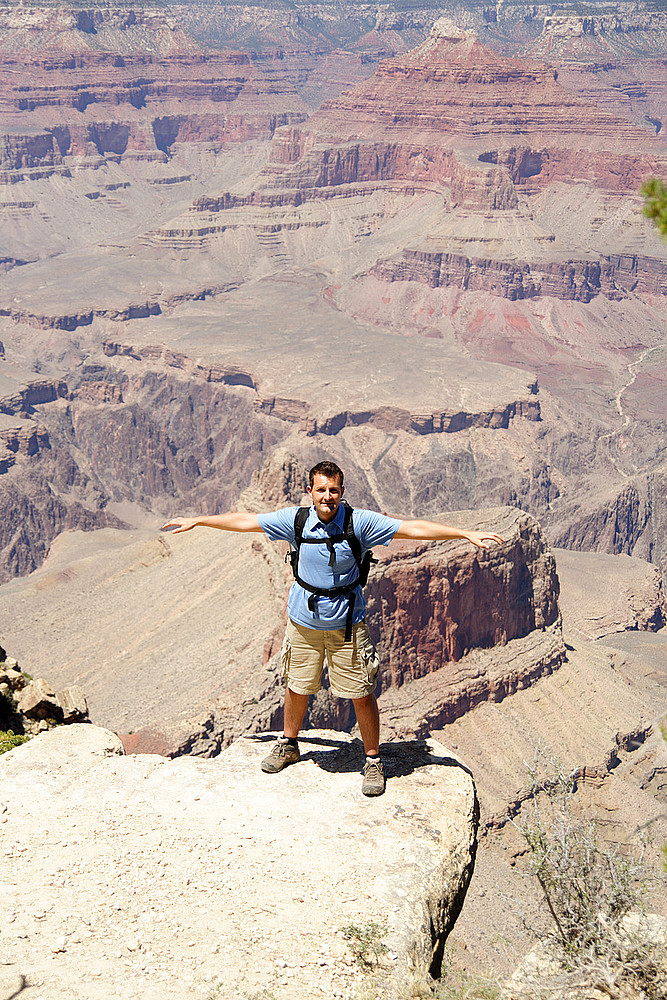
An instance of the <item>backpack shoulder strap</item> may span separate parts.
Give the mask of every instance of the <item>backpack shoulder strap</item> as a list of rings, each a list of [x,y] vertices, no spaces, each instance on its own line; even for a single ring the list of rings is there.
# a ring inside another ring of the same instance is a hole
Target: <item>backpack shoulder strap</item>
[[[290,548],[285,558],[286,563],[289,560],[295,580],[298,577],[298,570],[299,548],[302,543],[304,527],[308,517],[309,511],[309,507],[299,507],[295,513],[294,522],[294,543],[290,544]]]
[[[309,511],[308,507],[303,506],[298,508],[295,514],[294,523],[295,543],[297,550],[301,543],[303,534],[304,527],[308,517]]]
[[[353,528],[353,508],[343,500],[345,505],[344,526],[344,534],[352,552],[358,567],[359,573],[358,583],[362,587],[366,585],[371,564],[379,562],[374,558],[370,549],[362,556],[362,546],[360,541],[355,534]]]
[[[343,533],[348,544],[352,552],[358,567],[361,569],[362,557],[362,549],[361,544],[354,532],[353,523],[353,508],[343,499],[344,509],[344,514]]]

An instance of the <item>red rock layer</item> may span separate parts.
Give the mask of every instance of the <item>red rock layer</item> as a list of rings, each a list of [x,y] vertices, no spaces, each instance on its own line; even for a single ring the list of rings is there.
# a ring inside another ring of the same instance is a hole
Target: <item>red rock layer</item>
[[[369,618],[381,635],[383,690],[429,674],[454,661],[459,661],[472,649],[498,646],[554,624],[559,618],[558,600],[559,586],[554,559],[534,518],[522,512],[517,517],[517,529],[510,544],[480,555],[467,549],[453,552],[451,545],[414,548],[381,556],[382,572],[372,575],[367,588]]]
[[[380,262],[370,272],[384,281],[411,280],[427,284],[431,287],[452,287],[472,291],[485,291],[512,300],[548,295],[564,299],[588,302],[599,294],[615,300],[626,298],[630,293],[667,295],[667,265],[664,261],[632,254],[604,256],[599,260],[571,260],[560,262],[523,262],[473,258],[451,253],[432,253],[406,249],[399,258]]]
[[[83,111],[91,104],[103,104],[115,107],[128,104],[138,109],[168,100],[205,101],[228,103],[244,96],[252,108],[260,94],[265,105],[274,97],[281,101],[287,96],[294,97],[295,89],[284,73],[278,59],[254,57],[246,53],[179,54],[159,59],[144,52],[129,56],[106,52],[92,52],[78,55],[51,53],[29,60],[4,55],[0,69],[3,86],[0,92],[0,113],[30,112],[47,107],[60,107]]]
[[[536,62],[506,58],[488,49],[471,34],[459,31],[447,22],[437,22],[429,39],[412,52],[383,64],[370,80],[324,105],[303,127],[280,131],[274,142],[273,160],[276,165],[291,166],[290,177],[324,185],[375,180],[403,180],[446,183],[463,188],[468,174],[478,171],[484,185],[493,167],[501,168],[492,187],[499,187],[503,175],[512,183],[540,187],[558,180],[591,182],[611,190],[635,190],[641,179],[666,164],[665,145],[641,128],[576,97],[558,83],[556,71]],[[493,207],[507,207],[508,194]]]

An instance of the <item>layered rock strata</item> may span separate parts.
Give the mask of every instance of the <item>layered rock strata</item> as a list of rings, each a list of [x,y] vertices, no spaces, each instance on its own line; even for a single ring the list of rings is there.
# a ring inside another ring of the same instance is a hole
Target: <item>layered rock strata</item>
[[[374,575],[368,587],[369,620],[378,632],[383,653],[382,688],[395,687],[457,662],[473,649],[497,647],[559,623],[557,574],[554,559],[534,518],[513,508],[448,514],[449,523],[462,526],[466,518],[505,537],[504,545],[478,551],[465,542],[432,544],[396,543],[381,558],[382,574]]]
[[[0,80],[4,81],[0,112],[0,176],[4,183],[16,183],[21,177],[48,176],[49,171],[68,172],[73,158],[136,155],[150,155],[164,160],[175,143],[200,143],[219,150],[228,144],[270,138],[277,127],[303,120],[308,111],[277,58],[274,64],[246,53],[204,53],[157,58],[142,52],[124,56],[103,52],[67,56],[58,52],[26,61],[5,56],[0,63]]]
[[[667,262],[632,254],[604,256],[596,260],[569,260],[561,262],[518,262],[476,258],[450,253],[427,252],[422,250],[405,250],[398,259],[379,262],[370,273],[384,281],[420,281],[433,288],[444,287],[472,291],[485,291],[512,301],[541,296],[551,296],[571,301],[590,302],[597,294],[616,300],[626,298],[630,295],[667,295]]]
[[[451,182],[461,150],[476,150],[479,162],[503,165],[513,185],[541,186],[577,176],[613,190],[635,190],[639,181],[664,160],[664,147],[633,124],[577,99],[558,84],[555,72],[546,65],[501,57],[446,19],[436,23],[427,42],[410,53],[381,65],[371,81],[324,105],[309,121],[306,129],[283,130],[274,143],[273,161],[277,164],[301,163],[294,175],[303,178],[309,173],[322,185],[396,179],[425,183]],[[334,137],[339,149],[334,153],[319,149]],[[583,141],[589,153],[582,164],[578,146]]]
[[[180,507],[220,510],[232,505],[275,445],[295,432],[304,438],[314,456],[321,447],[319,440],[333,440],[344,431],[425,439],[456,439],[469,433],[518,435],[518,424],[540,425],[539,386],[520,372],[516,378],[495,365],[486,378],[479,366],[458,365],[459,374],[469,373],[466,382],[443,389],[441,370],[452,362],[446,345],[414,345],[397,336],[392,354],[387,354],[385,337],[368,335],[378,359],[372,396],[365,390],[365,371],[358,366],[356,331],[341,325],[338,378],[344,369],[346,393],[317,389],[317,373],[332,363],[326,329],[314,344],[312,331],[294,312],[298,324],[293,333],[294,350],[303,343],[309,364],[276,371],[275,359],[283,350],[283,330],[270,328],[256,332],[251,344],[239,343],[234,330],[216,332],[217,352],[206,358],[159,345],[103,340],[100,361],[85,364],[65,379],[37,379],[0,398],[5,423],[0,429],[0,473],[7,477],[0,503],[6,515],[0,538],[5,577],[27,572],[40,564],[54,535],[65,528],[110,526],[128,522],[118,504],[139,503],[165,517],[177,502]],[[394,380],[396,357],[405,375],[400,386]],[[366,503],[380,503],[371,489],[364,490]],[[500,375],[500,382],[491,394],[487,383]],[[352,458],[347,465],[353,475],[359,463]],[[183,327],[176,319],[173,330],[178,338]],[[31,542],[33,524],[40,530]]]
[[[278,129],[273,139],[270,164],[254,190],[197,199],[181,223],[161,230],[154,237],[163,243],[183,247],[212,239],[250,219],[249,208],[273,210],[273,232],[282,231],[278,209],[296,209],[316,199],[367,197],[378,189],[392,191],[396,197],[436,191],[441,196],[440,217],[458,211],[462,230],[468,213],[479,213],[478,227],[484,235],[489,213],[501,212],[531,218],[529,201],[567,185],[585,186],[615,204],[636,193],[645,177],[665,171],[665,143],[629,119],[603,110],[592,100],[583,100],[558,82],[558,72],[545,64],[501,56],[481,43],[478,38],[444,18],[435,25],[428,40],[413,51],[383,64],[371,79],[323,105],[304,125]],[[613,300],[631,295],[663,295],[667,286],[667,268],[658,246],[654,255],[629,248],[627,232],[611,254],[608,246],[595,248],[595,229],[579,243],[570,231],[563,244],[559,233],[545,229],[532,248],[504,237],[489,257],[456,252],[457,234],[440,235],[437,220],[434,229],[397,257],[381,260],[369,271],[383,280],[425,280],[430,286],[488,293],[513,300],[546,296],[589,303],[597,294]],[[302,211],[290,226],[325,225],[325,221],[306,221]],[[630,247],[642,246],[643,238],[639,231],[631,236]],[[483,235],[479,239],[493,245],[498,240]]]
[[[646,55],[638,60],[601,58],[590,61],[567,61],[559,64],[559,80],[563,85],[577,93],[582,99],[596,104],[606,111],[618,111],[622,109],[625,116],[658,135],[662,135],[667,121],[667,61],[663,58],[651,58]]]
[[[549,519],[561,544],[608,546],[655,555],[659,550],[658,503],[624,519],[624,502],[591,515],[561,498],[602,467],[607,485],[641,467],[639,434],[615,441],[631,386],[647,386],[634,366],[664,340],[659,309],[639,302],[663,290],[663,265],[640,228],[627,192],[637,173],[661,164],[661,140],[566,93],[547,66],[498,57],[469,34],[444,23],[417,52],[384,66],[372,82],[325,106],[305,127],[277,129],[268,170],[253,145],[242,164],[215,152],[203,179],[184,180],[211,138],[184,131],[159,157],[172,157],[170,169],[131,174],[129,150],[93,155],[97,182],[77,194],[77,219],[104,219],[106,228],[77,253],[64,252],[41,263],[16,266],[7,277],[1,304],[3,411],[16,422],[2,424],[4,484],[4,573],[24,573],[37,566],[60,528],[114,524],[174,505],[213,509],[233,503],[272,448],[288,438],[303,461],[326,451],[352,471],[363,503],[416,515],[488,503],[515,502]],[[250,108],[261,82],[270,105],[279,84],[278,55],[241,58],[217,54],[158,57],[117,50],[117,66],[102,47],[102,24],[83,34],[101,48],[56,58],[42,49],[31,62],[49,64],[55,104],[34,76],[34,109],[13,107],[12,116],[32,118],[38,146],[42,115],[63,111],[79,69],[87,107],[64,109],[80,126],[98,121],[100,109],[142,124],[184,111],[174,107],[192,86],[192,101]],[[45,221],[43,207],[21,190],[1,207],[6,217]],[[549,380],[550,397],[527,368],[534,361]],[[134,105],[131,99],[139,68],[148,80]],[[657,377],[651,398],[658,419],[663,409]],[[64,201],[56,182],[46,177],[43,190]],[[39,388],[14,375],[21,363]],[[114,146],[122,137],[110,127],[102,139]],[[5,260],[31,260],[15,246]],[[231,102],[233,80],[242,87]]]

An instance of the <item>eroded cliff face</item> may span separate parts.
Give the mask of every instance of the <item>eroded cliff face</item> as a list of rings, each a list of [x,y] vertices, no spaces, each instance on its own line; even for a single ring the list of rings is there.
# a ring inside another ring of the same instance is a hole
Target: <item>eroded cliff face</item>
[[[405,250],[400,258],[377,263],[371,273],[383,281],[421,281],[433,288],[450,287],[472,291],[487,291],[511,301],[547,295],[571,301],[590,302],[597,294],[612,299],[625,298],[634,293],[645,295],[667,295],[667,271],[664,262],[631,254],[619,254],[603,257],[599,261],[571,260],[560,262],[519,263],[467,257],[462,255]]]
[[[557,622],[559,585],[554,560],[536,521],[524,512],[505,510],[502,515],[497,511],[475,513],[474,521],[487,524],[492,521],[509,540],[503,547],[477,553],[467,546],[397,545],[397,551],[382,557],[381,572],[374,575],[368,590],[369,619],[378,627],[383,652],[382,687],[398,686],[460,660],[473,649],[503,646],[536,630],[543,630]],[[456,522],[465,520],[462,514],[448,516]]]
[[[181,53],[159,57],[140,52],[123,55],[99,51],[67,56],[59,53],[15,57],[5,54],[0,60],[0,77],[4,82],[0,110],[0,130],[5,127],[0,154],[0,175],[5,184],[36,176],[47,177],[50,171],[69,173],[74,157],[139,156],[165,160],[175,143],[203,143],[219,149],[231,143],[270,138],[278,126],[305,119],[307,110],[281,60],[244,53]]]
[[[553,530],[554,545],[580,551],[594,551],[635,556],[656,564],[665,578],[667,574],[667,550],[665,544],[667,485],[667,468],[661,463],[650,474],[635,476],[618,491],[606,496],[596,497],[597,503],[588,503],[586,511],[578,504],[573,504],[567,512],[567,524],[557,522]]]
[[[512,449],[524,435],[523,423],[537,436],[540,432],[540,402],[536,384],[524,386],[525,397],[487,410],[454,408],[436,413],[413,413],[389,406],[319,416],[315,400],[284,399],[265,395],[249,369],[201,365],[185,355],[105,343],[106,361],[84,365],[68,379],[35,383],[1,401],[7,428],[0,430],[3,520],[2,550],[5,577],[27,573],[40,565],[58,531],[121,525],[127,516],[126,504],[138,506],[156,520],[178,509],[216,512],[233,506],[259,466],[298,462],[302,491],[305,469],[320,459],[324,441],[344,466],[360,501],[376,507],[385,502],[407,513],[436,511],[445,490],[450,506],[510,499],[511,485],[503,475],[502,460],[487,453],[493,435],[508,436],[502,447]],[[344,435],[378,435],[391,465],[391,492],[367,472],[363,459]],[[516,477],[512,486],[517,493],[545,493],[538,468],[528,481]],[[271,454],[279,442],[289,440],[297,455]],[[398,466],[389,454],[398,439],[402,456]],[[276,489],[270,496],[278,507],[286,496]],[[470,434],[478,436],[470,456]]]
[[[578,158],[578,175],[611,190],[630,190],[652,164],[656,167],[665,153],[662,146],[628,120],[601,112],[599,108],[574,97],[558,83],[556,71],[542,64],[500,56],[481,43],[473,33],[462,31],[449,19],[438,20],[426,42],[409,53],[384,63],[368,82],[325,104],[309,121],[305,130],[293,129],[275,141],[273,160],[286,165],[311,153],[311,172],[321,185],[375,180],[452,181],[453,163],[464,149],[476,150],[480,163],[507,163],[513,184],[532,188],[570,178]],[[334,137],[343,150],[331,158],[318,149]],[[581,163],[576,137],[584,137],[590,152]],[[517,153],[517,138],[528,136],[532,142]],[[629,150],[641,152],[635,164]],[[321,165],[319,177],[314,174],[318,161]]]
[[[228,508],[248,482],[265,449],[273,447],[286,433],[283,423],[269,420],[256,411],[246,390],[203,381],[190,385],[150,371],[131,379],[124,372],[97,365],[84,370],[67,385],[60,382],[53,392],[54,402],[44,406],[42,423],[30,418],[20,407],[40,406],[38,400],[49,393],[23,395],[3,402],[10,426],[0,436],[6,451],[0,458],[2,527],[0,545],[3,578],[28,573],[41,564],[54,538],[63,530],[123,526],[122,504],[138,504],[166,516],[176,505],[215,511]],[[19,427],[12,427],[11,413],[17,413]]]

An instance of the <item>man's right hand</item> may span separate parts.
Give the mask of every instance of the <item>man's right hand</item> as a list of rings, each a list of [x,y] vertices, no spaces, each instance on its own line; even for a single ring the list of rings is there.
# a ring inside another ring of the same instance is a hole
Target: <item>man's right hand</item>
[[[162,526],[161,530],[172,530],[173,534],[188,531],[197,526],[208,527],[237,532],[262,532],[257,515],[249,512],[240,511],[212,515],[202,514],[193,518],[176,517],[169,520]]]

